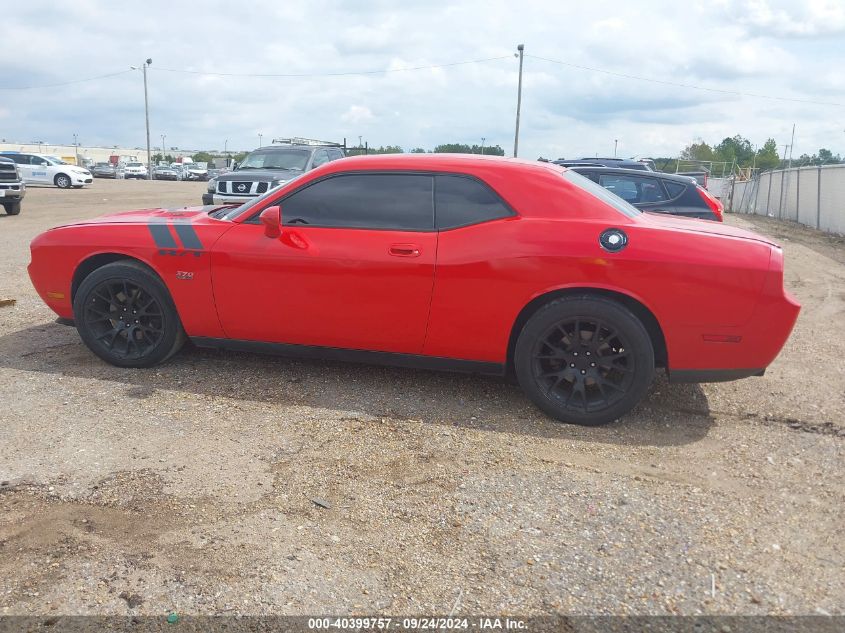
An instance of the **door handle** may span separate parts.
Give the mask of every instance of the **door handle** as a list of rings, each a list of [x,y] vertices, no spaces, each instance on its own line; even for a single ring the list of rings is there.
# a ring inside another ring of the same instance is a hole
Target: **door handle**
[[[389,254],[393,256],[404,257],[418,257],[421,253],[419,246],[415,244],[392,244],[388,250]]]

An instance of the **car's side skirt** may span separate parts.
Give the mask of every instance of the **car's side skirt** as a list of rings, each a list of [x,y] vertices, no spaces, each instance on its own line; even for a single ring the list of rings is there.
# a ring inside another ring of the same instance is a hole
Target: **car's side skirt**
[[[754,368],[752,369],[720,369],[698,370],[669,370],[668,374],[670,383],[693,383],[720,382],[736,380],[752,376],[761,376],[765,373],[765,368]]]
[[[224,349],[234,351],[267,354],[300,358],[332,360],[432,370],[505,376],[505,364],[498,363],[399,353],[287,344],[203,337],[192,337],[191,341],[198,347]]]

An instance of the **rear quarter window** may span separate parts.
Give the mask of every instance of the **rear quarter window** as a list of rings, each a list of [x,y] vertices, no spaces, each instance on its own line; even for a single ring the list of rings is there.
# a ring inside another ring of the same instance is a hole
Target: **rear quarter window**
[[[561,176],[576,186],[602,201],[624,215],[632,218],[641,215],[640,211],[625,201],[598,184],[573,171],[568,170],[562,173]]]
[[[670,181],[665,181],[664,184],[666,188],[670,200],[679,196],[686,190],[686,186],[681,183]]]
[[[471,177],[456,175],[436,175],[435,180],[435,212],[437,229],[446,230],[502,218],[514,215],[511,210],[494,191],[485,184]]]

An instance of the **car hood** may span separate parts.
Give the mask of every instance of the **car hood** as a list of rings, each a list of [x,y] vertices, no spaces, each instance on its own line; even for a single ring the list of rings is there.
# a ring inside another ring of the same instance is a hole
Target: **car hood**
[[[249,169],[247,170],[239,170],[227,173],[216,177],[218,182],[244,181],[269,182],[274,180],[285,181],[290,180],[303,173],[297,170],[257,170]]]
[[[676,230],[750,240],[760,242],[779,247],[780,245],[769,237],[744,229],[709,220],[682,217],[661,213],[651,213],[645,212],[640,217],[647,223],[671,230]]]
[[[171,209],[159,208],[137,210],[110,214],[69,224],[63,226],[75,226],[105,224],[151,223],[164,222],[171,220],[191,221],[195,219],[206,217],[209,212],[224,205],[208,205],[202,206],[175,208]]]

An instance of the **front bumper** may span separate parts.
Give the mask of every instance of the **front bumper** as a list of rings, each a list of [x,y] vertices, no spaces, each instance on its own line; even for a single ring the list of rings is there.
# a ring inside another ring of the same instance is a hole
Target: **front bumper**
[[[5,182],[0,184],[0,200],[7,200],[9,199],[20,200],[24,198],[26,193],[26,185],[22,182]]]
[[[203,205],[219,205],[242,204],[250,201],[258,196],[242,196],[222,195],[218,193],[204,193],[202,196],[202,201]]]

